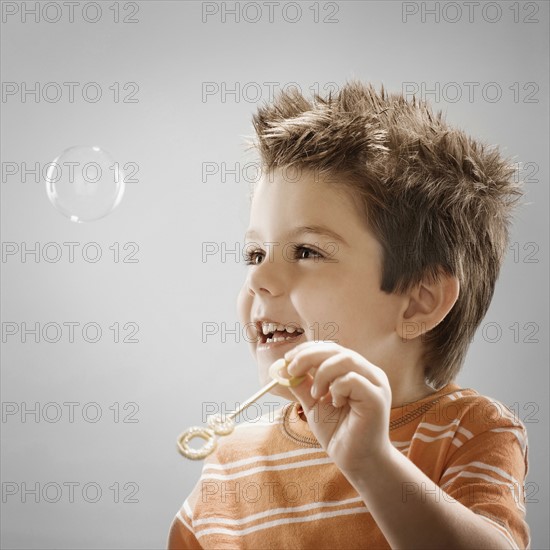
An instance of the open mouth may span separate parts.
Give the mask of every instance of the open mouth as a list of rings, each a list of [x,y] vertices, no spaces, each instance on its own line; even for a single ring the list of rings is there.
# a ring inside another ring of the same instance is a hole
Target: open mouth
[[[305,332],[302,328],[292,323],[286,324],[282,324],[267,322],[258,323],[259,343],[263,344],[279,342],[287,340],[293,340],[298,338]]]

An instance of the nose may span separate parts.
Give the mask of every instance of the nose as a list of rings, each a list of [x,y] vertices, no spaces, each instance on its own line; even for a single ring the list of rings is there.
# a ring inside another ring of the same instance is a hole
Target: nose
[[[248,293],[252,296],[257,294],[266,296],[270,295],[274,297],[284,294],[285,283],[284,279],[285,277],[284,268],[279,260],[275,260],[275,256],[270,258],[267,255],[260,264],[251,266],[247,279]]]

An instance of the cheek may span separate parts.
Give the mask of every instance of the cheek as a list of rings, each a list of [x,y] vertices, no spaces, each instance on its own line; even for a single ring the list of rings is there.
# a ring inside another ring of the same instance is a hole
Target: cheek
[[[305,286],[299,292],[295,292],[291,297],[294,307],[302,326],[306,331],[309,340],[332,340],[339,339],[341,335],[339,329],[345,320],[345,314],[347,306],[343,303],[338,291],[334,294],[334,288],[330,291],[326,289],[318,281],[314,284]]]
[[[250,345],[255,346],[258,341],[259,335],[255,326],[252,322],[252,312],[254,297],[248,292],[249,286],[245,283],[242,287],[238,295],[237,302],[237,312],[241,327],[241,330],[245,330],[246,334],[246,340]]]
[[[242,325],[246,324],[250,320],[252,303],[253,303],[253,298],[248,291],[248,287],[245,282],[241,288],[238,295],[237,300],[237,313]]]
[[[378,337],[380,329],[387,323],[387,300],[381,294],[378,288],[369,285],[369,281],[362,277],[353,277],[351,273],[341,277],[345,283],[334,285],[334,278],[327,281],[318,280],[313,284],[305,286],[294,295],[294,304],[301,318],[307,325],[310,338],[322,340],[327,339],[336,341],[342,346],[356,349]]]
[[[246,331],[246,341],[252,345],[256,345],[258,334],[251,322],[251,310],[253,303],[253,297],[249,294],[247,285],[243,285],[237,297],[237,312],[241,327],[241,332],[244,328]]]

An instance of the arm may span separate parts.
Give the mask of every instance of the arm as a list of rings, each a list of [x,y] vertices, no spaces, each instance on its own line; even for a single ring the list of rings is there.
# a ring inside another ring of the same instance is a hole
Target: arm
[[[480,549],[513,547],[499,533],[477,514],[447,494],[408,459],[392,446],[378,455],[374,455],[365,463],[362,471],[344,474],[360,495],[392,548],[473,548]]]
[[[198,550],[203,548],[193,534],[189,519],[183,515],[181,510],[174,518],[170,527],[167,543],[167,550]]]
[[[306,376],[302,383],[290,389],[300,401],[312,431],[325,450],[360,495],[386,539],[395,548],[518,548],[518,540],[523,547],[529,547],[529,529],[524,520],[525,508],[521,498],[527,467],[524,428],[505,415],[497,419],[486,418],[486,404],[483,400],[469,411],[474,415],[467,425],[476,435],[467,442],[451,448],[439,481],[443,489],[428,477],[411,461],[394,448],[389,437],[391,390],[385,373],[358,354],[335,344],[307,342],[288,352],[285,357],[290,363],[287,370],[291,376]],[[308,373],[312,367],[316,369],[314,378]]]

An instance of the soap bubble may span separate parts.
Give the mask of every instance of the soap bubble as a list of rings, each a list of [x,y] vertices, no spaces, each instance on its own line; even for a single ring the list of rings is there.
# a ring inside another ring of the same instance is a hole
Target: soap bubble
[[[56,209],[72,221],[77,223],[93,221],[106,216],[115,209],[120,202],[124,193],[124,174],[122,168],[106,151],[94,146],[78,146],[67,149],[50,164],[46,176],[46,188],[49,199]]]

